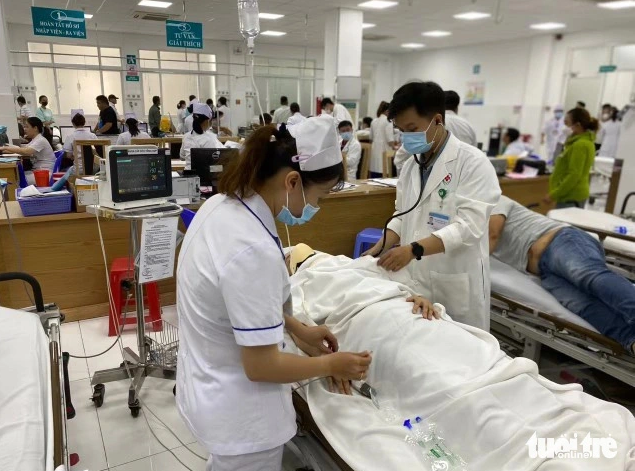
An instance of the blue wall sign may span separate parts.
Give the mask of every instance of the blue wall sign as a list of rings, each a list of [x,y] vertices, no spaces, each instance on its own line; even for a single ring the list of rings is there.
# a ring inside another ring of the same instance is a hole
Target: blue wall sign
[[[167,46],[179,48],[202,49],[203,47],[203,27],[202,23],[186,22],[171,20],[166,20],[166,30]]]
[[[86,39],[86,27],[84,13],[83,11],[56,9],[37,7],[31,7],[33,27],[34,34],[37,35],[81,39]]]

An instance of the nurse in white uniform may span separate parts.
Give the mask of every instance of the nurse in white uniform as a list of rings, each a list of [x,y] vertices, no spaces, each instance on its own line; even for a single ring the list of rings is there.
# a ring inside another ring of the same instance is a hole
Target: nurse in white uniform
[[[387,115],[389,107],[389,103],[382,101],[379,106],[377,112],[377,118],[374,119],[371,124],[370,138],[372,141],[370,167],[371,177],[376,178],[383,176],[383,165],[384,153],[394,148],[394,139],[393,123],[389,121]]]
[[[318,377],[333,377],[342,380],[364,379],[371,360],[370,353],[335,353],[338,342],[326,327],[307,327],[289,315],[290,284],[281,244],[276,231],[275,219],[287,225],[307,223],[318,209],[318,202],[345,176],[333,119],[310,118],[294,129],[295,140],[284,128],[280,131],[268,126],[260,128],[250,136],[236,165],[226,170],[220,181],[221,193],[208,200],[198,212],[188,230],[180,253],[177,276],[177,304],[180,338],[176,398],[179,411],[192,433],[211,455],[207,471],[280,471],[284,444],[296,434],[296,425],[290,383]],[[285,352],[284,329],[289,332],[298,346],[316,357],[305,357]]]
[[[225,147],[218,139],[214,133],[210,129],[212,113],[208,105],[204,103],[196,103],[193,107],[192,123],[193,129],[184,136],[180,152],[181,159],[185,160],[185,170],[191,170],[191,148],[211,148],[213,149]]]
[[[600,130],[598,133],[597,142],[601,142],[601,146],[597,155],[604,157],[616,158],[621,131],[621,122],[618,120],[619,110],[613,107],[611,110],[611,114],[607,119],[602,122]]]
[[[434,82],[417,82],[404,85],[394,95],[389,114],[394,123],[402,130],[405,149],[415,156],[406,161],[397,185],[396,212],[387,226],[385,246],[381,241],[365,254],[380,255],[379,265],[390,271],[408,270],[414,291],[436,303],[442,303],[455,321],[489,330],[490,287],[488,225],[489,217],[501,194],[496,173],[484,153],[472,146],[461,142],[444,128],[444,91]]]

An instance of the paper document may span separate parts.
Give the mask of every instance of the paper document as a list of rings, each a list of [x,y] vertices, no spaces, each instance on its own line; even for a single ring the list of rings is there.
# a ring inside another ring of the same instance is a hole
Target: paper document
[[[335,192],[335,193],[343,191],[347,191],[352,190],[358,187],[358,185],[346,182],[345,181],[341,187],[342,188],[331,190],[331,192]]]
[[[173,277],[177,234],[178,217],[171,218],[149,219],[143,219],[141,239],[141,248],[139,256],[139,283],[142,284],[167,278]]]
[[[396,188],[398,182],[398,178],[379,178],[375,179],[371,179],[368,183],[372,185],[375,184],[375,185],[392,187]]]
[[[19,161],[21,159],[18,157],[1,157],[0,159],[0,163],[11,163]]]
[[[506,176],[512,179],[523,179],[538,177],[539,169],[534,167],[524,166],[522,173],[510,172]]]

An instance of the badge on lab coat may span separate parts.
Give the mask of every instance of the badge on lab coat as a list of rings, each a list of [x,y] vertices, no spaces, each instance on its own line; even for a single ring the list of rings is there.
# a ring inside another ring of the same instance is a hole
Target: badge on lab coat
[[[450,224],[450,217],[444,214],[432,212],[429,212],[429,219],[428,224],[432,230],[439,230],[445,227]]]

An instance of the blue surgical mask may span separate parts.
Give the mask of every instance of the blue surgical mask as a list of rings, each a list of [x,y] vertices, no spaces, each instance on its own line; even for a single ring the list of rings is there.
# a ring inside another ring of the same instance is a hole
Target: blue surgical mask
[[[343,140],[346,141],[350,141],[352,138],[352,132],[344,132],[340,134]]]
[[[432,124],[432,121],[425,132],[406,132],[402,133],[402,142],[405,149],[411,154],[424,154],[428,152],[433,146],[435,141],[427,142],[427,132]]]
[[[287,192],[287,203],[278,214],[276,218],[278,221],[288,226],[302,225],[310,221],[320,209],[306,203],[306,199],[305,197],[303,187],[302,191],[305,204],[301,217],[295,217],[291,212],[288,207],[289,203],[289,195]]]
[[[564,114],[563,112],[555,112],[555,114],[554,114],[556,119],[558,119],[558,120],[562,118]]]

